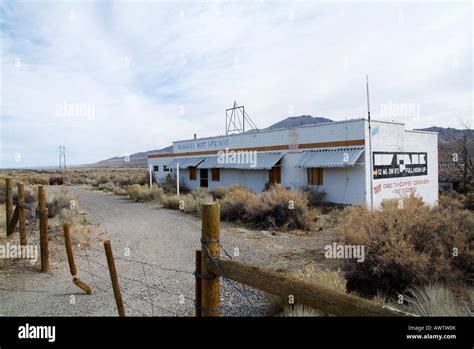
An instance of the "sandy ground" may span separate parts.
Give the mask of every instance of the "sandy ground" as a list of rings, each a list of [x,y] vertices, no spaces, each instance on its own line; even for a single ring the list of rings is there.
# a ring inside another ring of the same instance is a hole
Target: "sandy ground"
[[[48,316],[116,316],[116,309],[102,245],[102,241],[106,238],[111,241],[119,274],[127,315],[146,316],[193,316],[195,250],[200,248],[200,236],[201,222],[199,218],[181,212],[169,210],[152,205],[132,202],[125,197],[90,190],[84,187],[67,187],[79,196],[81,208],[87,211],[94,226],[91,246],[74,246],[79,278],[89,284],[94,290],[93,295],[86,295],[72,283],[67,264],[61,236],[52,237],[52,267],[50,273],[40,273],[38,266],[25,261],[6,261],[6,266],[0,274],[0,315],[25,316],[29,315]],[[222,223],[221,245],[235,260],[259,265],[276,270],[297,270],[312,262],[319,268],[323,268],[323,246],[333,241],[332,233],[328,231],[309,234],[274,233],[263,231],[253,231],[229,224]],[[222,281],[222,315],[269,315],[270,306],[261,292],[238,284]],[[18,233],[7,239],[12,243],[18,243]]]

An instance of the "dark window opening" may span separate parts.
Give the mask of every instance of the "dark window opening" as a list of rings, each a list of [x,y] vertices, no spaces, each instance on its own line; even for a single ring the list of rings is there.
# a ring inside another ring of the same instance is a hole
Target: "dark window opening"
[[[323,185],[323,169],[321,168],[308,168],[308,184],[311,185]]]

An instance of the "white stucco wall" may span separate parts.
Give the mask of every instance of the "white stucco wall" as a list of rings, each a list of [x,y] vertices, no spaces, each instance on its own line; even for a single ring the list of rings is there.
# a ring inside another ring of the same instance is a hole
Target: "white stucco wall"
[[[286,145],[294,143],[301,144],[364,139],[364,119],[355,119],[352,120],[315,125],[309,125],[290,129],[262,130],[257,133],[253,132],[242,134],[237,134],[220,136],[198,139],[193,139],[173,142],[173,153],[189,153],[190,156],[194,152],[211,151],[222,150],[226,148],[235,149],[269,146]]]
[[[165,172],[163,171],[163,167],[164,165],[168,165],[173,161],[173,157],[166,157],[162,158],[148,158],[148,167],[152,166],[153,175],[156,181],[159,182],[165,178],[167,174],[171,173],[169,172]],[[159,166],[159,171],[154,171],[154,166]],[[175,171],[175,169],[173,169],[173,174]]]
[[[336,203],[347,204],[365,204],[365,175],[364,156],[362,155],[354,167],[338,168],[323,168],[323,185],[313,187],[318,190],[326,192],[326,200]],[[301,155],[301,151],[286,154],[282,161],[282,184],[286,187],[297,188],[308,184],[307,169],[294,167]]]
[[[268,181],[268,170],[241,170],[221,169],[220,178],[220,182],[215,182],[211,181],[209,182],[211,190],[219,186],[228,187],[235,184],[239,184],[248,188],[254,191],[259,192],[263,190],[265,185]]]
[[[427,175],[409,176],[393,178],[373,179],[374,195],[374,207],[377,208],[384,199],[401,198],[408,196],[412,193],[422,198],[427,204],[436,204],[438,197],[438,155],[437,134],[435,133],[412,131],[405,130],[405,126],[401,124],[386,123],[374,121],[372,124],[373,133],[372,140],[372,152],[427,152],[427,157],[428,171]],[[367,176],[367,182],[371,178]],[[366,201],[370,204],[370,198]],[[368,196],[370,195],[370,191],[368,191]]]

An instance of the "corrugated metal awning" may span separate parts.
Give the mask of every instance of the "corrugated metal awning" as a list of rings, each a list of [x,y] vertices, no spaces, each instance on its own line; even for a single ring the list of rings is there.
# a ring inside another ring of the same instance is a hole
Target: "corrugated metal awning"
[[[364,147],[353,147],[349,148],[323,149],[304,151],[296,163],[296,167],[311,168],[324,168],[343,167],[354,166],[355,163],[364,151]]]
[[[231,153],[227,155],[225,154],[217,156],[206,157],[204,162],[200,163],[197,167],[205,169],[215,168],[230,169],[243,169],[254,170],[271,169],[282,158],[284,154],[279,152],[263,153],[247,153],[242,152],[238,153]]]
[[[181,169],[185,169],[189,167],[195,167],[199,164],[204,161],[205,157],[179,157],[181,158],[176,158],[167,166],[170,168],[176,168],[178,163],[179,163],[179,168]]]

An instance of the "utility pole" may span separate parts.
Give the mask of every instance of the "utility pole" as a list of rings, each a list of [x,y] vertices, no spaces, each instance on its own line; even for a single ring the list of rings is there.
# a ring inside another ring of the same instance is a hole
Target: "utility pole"
[[[371,137],[372,139],[371,122],[370,108],[369,93],[369,87],[368,76],[366,73],[366,87],[367,101],[368,119],[368,123],[369,137],[368,142],[369,162],[370,170],[369,168],[370,182],[370,206],[372,211],[374,209],[374,205],[373,203],[374,199],[373,190],[373,169],[372,148],[372,144]]]
[[[62,145],[60,146],[59,147],[59,169],[66,169],[66,147]]]

